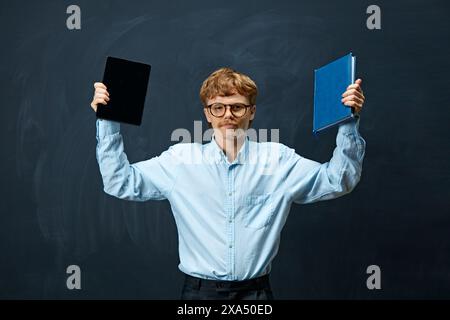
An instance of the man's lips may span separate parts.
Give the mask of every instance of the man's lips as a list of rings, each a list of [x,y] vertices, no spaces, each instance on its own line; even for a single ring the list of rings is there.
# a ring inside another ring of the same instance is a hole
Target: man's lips
[[[233,124],[232,124],[223,124],[222,127],[227,128],[234,128],[232,129],[237,128],[237,125]]]

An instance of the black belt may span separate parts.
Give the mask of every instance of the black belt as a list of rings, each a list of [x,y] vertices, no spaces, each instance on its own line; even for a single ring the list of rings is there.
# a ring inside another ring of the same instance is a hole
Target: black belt
[[[197,289],[204,288],[212,289],[233,290],[258,290],[266,288],[270,288],[269,279],[269,274],[263,276],[251,279],[238,281],[229,281],[216,280],[204,279],[195,277],[185,274],[185,283]]]

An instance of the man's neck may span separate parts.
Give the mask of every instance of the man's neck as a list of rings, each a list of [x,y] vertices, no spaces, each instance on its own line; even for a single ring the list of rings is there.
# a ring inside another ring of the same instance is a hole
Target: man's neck
[[[220,139],[219,139],[215,137],[215,140],[224,153],[227,157],[229,162],[232,163],[235,159],[245,141],[246,136],[244,134],[243,136],[234,138],[224,139],[226,138]]]

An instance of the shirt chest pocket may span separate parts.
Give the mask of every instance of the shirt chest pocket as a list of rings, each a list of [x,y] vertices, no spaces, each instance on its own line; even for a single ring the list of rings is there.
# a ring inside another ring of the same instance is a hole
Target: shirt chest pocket
[[[244,223],[245,227],[254,229],[258,229],[263,228],[271,224],[273,218],[274,212],[274,207],[273,200],[270,193],[264,194],[256,194],[247,196],[244,201]]]

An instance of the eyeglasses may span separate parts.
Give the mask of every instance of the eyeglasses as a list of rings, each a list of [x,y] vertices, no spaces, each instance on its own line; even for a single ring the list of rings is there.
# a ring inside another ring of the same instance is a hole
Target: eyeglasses
[[[232,105],[227,105],[220,103],[215,103],[204,107],[208,108],[210,113],[215,117],[222,117],[224,116],[226,112],[227,106],[231,107],[230,108],[231,113],[237,118],[242,117],[246,114],[248,107],[250,107],[253,105],[247,105],[242,103],[230,104]]]

